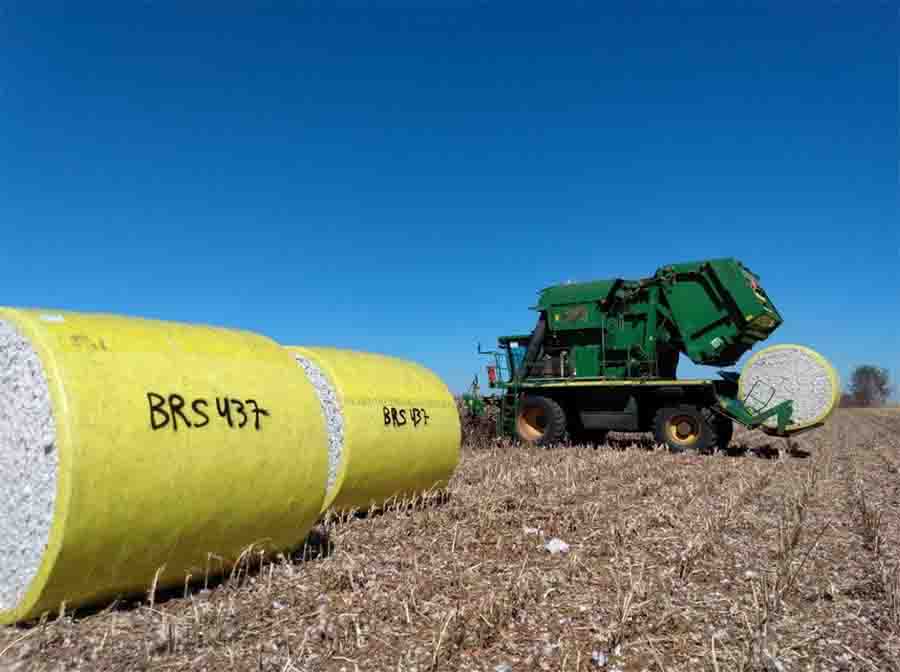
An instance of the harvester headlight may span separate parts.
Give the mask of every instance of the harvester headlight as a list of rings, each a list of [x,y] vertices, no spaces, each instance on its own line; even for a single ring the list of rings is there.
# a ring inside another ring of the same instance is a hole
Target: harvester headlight
[[[770,316],[765,314],[761,314],[752,321],[752,325],[761,328],[765,329],[769,329],[775,325],[775,320]]]

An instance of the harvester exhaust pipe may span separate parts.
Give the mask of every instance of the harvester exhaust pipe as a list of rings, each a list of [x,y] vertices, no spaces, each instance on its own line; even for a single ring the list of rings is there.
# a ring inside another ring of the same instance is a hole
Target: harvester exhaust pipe
[[[541,314],[533,331],[524,357],[520,368],[516,370],[515,378],[515,382],[521,382],[528,372],[536,359],[544,340],[546,328],[546,321],[544,315]]]

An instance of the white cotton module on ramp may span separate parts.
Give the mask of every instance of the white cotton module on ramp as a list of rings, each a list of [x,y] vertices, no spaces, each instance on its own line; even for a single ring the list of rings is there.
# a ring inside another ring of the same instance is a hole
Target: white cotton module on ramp
[[[315,389],[282,345],[252,332],[107,315],[0,308],[0,624],[18,622],[127,595],[145,594],[151,586],[172,587],[228,571],[248,549],[270,553],[299,547],[322,511],[328,476],[328,436]]]
[[[833,366],[819,353],[803,345],[785,344],[767,347],[752,356],[742,370],[739,379],[739,395],[741,399],[747,398],[748,405],[758,407],[765,403],[767,409],[789,399],[793,402],[792,422],[787,427],[787,431],[798,431],[824,422],[837,405],[840,397],[840,384],[838,375]],[[764,428],[776,428],[777,422],[773,416],[764,422]]]

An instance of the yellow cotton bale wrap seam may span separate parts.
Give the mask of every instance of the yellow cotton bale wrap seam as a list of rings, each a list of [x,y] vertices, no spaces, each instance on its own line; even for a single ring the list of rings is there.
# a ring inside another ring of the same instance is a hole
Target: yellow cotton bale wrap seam
[[[9,370],[22,363],[23,342],[34,350],[47,381],[55,436],[47,451],[56,451],[58,460],[49,536],[35,572],[15,601],[0,608],[0,622],[9,623],[34,618],[61,605],[76,606],[104,601],[117,595],[146,591],[156,578],[158,587],[183,585],[188,575],[195,579],[229,570],[249,545],[272,552],[298,546],[320,514],[325,492],[327,437],[314,389],[301,373],[290,375],[294,361],[275,341],[249,332],[95,314],[0,309],[0,323],[11,328]],[[13,427],[5,450],[18,449],[24,434]],[[12,374],[0,381],[16,392]],[[16,401],[6,390],[2,399]]]
[[[441,379],[428,369],[415,363],[382,355],[333,348],[292,346],[288,348],[293,354],[309,360],[325,375],[336,393],[341,411],[343,443],[334,483],[327,493],[324,507],[345,510],[380,505],[392,497],[412,496],[434,488],[445,488],[459,461],[461,434],[459,415],[452,395]]]

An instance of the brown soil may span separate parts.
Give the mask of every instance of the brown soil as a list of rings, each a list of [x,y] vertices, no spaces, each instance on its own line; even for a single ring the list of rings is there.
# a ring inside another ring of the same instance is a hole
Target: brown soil
[[[371,515],[324,522],[306,556],[247,566],[216,586],[83,614],[65,615],[36,626],[0,629],[0,670],[347,670],[625,670],[900,670],[900,411],[838,410],[828,426],[804,436],[790,455],[757,434],[736,433],[733,455],[672,455],[618,435],[604,448],[527,449],[483,440],[468,441],[448,498],[436,496]],[[568,553],[550,554],[543,544],[556,536],[570,545]]]

